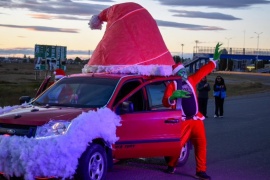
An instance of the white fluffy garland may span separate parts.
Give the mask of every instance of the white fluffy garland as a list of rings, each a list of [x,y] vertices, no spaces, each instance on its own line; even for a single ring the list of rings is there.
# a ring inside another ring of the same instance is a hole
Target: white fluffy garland
[[[18,108],[22,106],[16,105],[14,106],[6,106],[2,108],[1,106],[0,109],[0,115],[4,113],[6,113]]]
[[[95,29],[100,29],[101,31],[103,22],[99,19],[98,15],[93,15],[90,20],[88,24],[89,26],[92,30]]]
[[[45,177],[43,176],[49,177],[53,176],[56,177],[69,178],[74,175],[78,163],[78,159],[85,150],[88,145],[93,139],[101,137],[111,144],[115,143],[118,139],[116,136],[116,127],[120,125],[121,118],[108,108],[102,108],[94,111],[85,112],[81,114],[72,121],[72,124],[67,134],[50,138],[39,139],[23,137],[13,136],[8,137],[4,136],[0,136],[0,172],[4,172],[7,176],[24,176],[24,179],[29,180],[34,180],[34,176]]]
[[[8,106],[6,106],[2,107],[4,108],[0,107],[0,115],[4,113],[7,113],[13,110],[23,107],[28,107],[33,105],[29,105],[28,103],[24,103],[20,105]]]
[[[90,65],[86,64],[82,70],[82,73],[98,73],[102,72],[118,74],[133,74],[144,75],[151,76],[149,75],[162,76],[168,76],[172,75],[172,66],[170,65],[111,65],[107,66],[97,65]]]

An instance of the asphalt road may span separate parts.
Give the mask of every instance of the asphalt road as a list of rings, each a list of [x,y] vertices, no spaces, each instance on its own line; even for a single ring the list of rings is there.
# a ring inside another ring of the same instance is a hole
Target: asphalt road
[[[208,148],[207,155],[207,172],[212,178],[212,180],[265,180],[270,179],[270,104],[270,92],[268,93],[264,93],[245,96],[231,97],[225,98],[224,118],[213,118],[214,112],[214,104],[213,99],[210,100],[208,106],[208,113],[209,117],[205,121],[205,125],[207,133]],[[175,174],[168,174],[164,173],[166,166],[162,158],[131,160],[116,164],[112,170],[108,172],[107,177],[108,180],[160,180],[167,179],[174,180],[178,179],[185,180],[192,180],[195,173],[195,166],[194,151],[192,150],[190,157],[187,163],[184,167],[178,167]]]

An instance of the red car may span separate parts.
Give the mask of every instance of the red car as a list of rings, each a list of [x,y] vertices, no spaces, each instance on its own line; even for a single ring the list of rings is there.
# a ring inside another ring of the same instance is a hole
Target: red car
[[[52,178],[56,177],[82,179],[86,180],[95,179],[105,179],[107,170],[112,168],[114,160],[133,158],[143,158],[163,157],[181,154],[179,165],[184,165],[189,155],[190,144],[188,144],[181,150],[179,146],[181,119],[181,111],[167,108],[162,105],[162,98],[167,82],[173,80],[182,80],[179,76],[162,77],[158,76],[126,75],[122,74],[91,73],[87,74],[76,74],[65,77],[44,91],[29,103],[0,110],[0,172],[7,177],[23,177],[28,180],[41,177]],[[45,89],[47,81],[42,85],[38,94]]]

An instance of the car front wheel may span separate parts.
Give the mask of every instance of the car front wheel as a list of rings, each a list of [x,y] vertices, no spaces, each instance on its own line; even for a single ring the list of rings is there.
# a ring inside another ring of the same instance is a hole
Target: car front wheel
[[[189,157],[190,150],[191,146],[190,142],[187,142],[182,148],[180,153],[180,157],[178,158],[178,162],[177,166],[184,166],[186,163]],[[171,157],[167,156],[166,155],[165,160],[168,165],[168,161],[169,162]]]
[[[190,150],[190,146],[188,141],[182,148],[180,154],[180,156],[178,160],[178,166],[182,166],[185,165],[189,157]]]
[[[75,179],[78,180],[104,180],[107,173],[107,161],[105,149],[100,145],[98,144],[91,144],[91,145],[87,147],[87,148],[80,158],[78,167],[76,171]]]

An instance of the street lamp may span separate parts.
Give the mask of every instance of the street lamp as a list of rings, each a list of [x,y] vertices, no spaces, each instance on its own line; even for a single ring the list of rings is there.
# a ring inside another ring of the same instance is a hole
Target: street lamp
[[[231,38],[224,38],[227,39],[227,45],[228,55],[229,53],[229,43],[230,39],[233,39]],[[227,62],[226,69],[224,70],[228,70],[228,65],[229,59],[227,57]]]
[[[257,54],[256,67],[257,70],[258,59],[259,51],[259,38],[260,34],[264,33],[262,32],[259,33],[255,32],[253,33],[257,34]]]
[[[243,49],[245,49],[245,33],[246,31],[244,29],[243,33],[244,31],[244,38],[243,45]]]
[[[229,52],[229,43],[230,39],[233,39],[231,38],[224,38],[227,39],[227,46]]]
[[[197,44],[200,42],[197,40],[195,40],[196,46],[196,54],[197,52]]]
[[[183,48],[184,44],[181,44],[182,48],[182,63],[183,61]]]
[[[264,33],[262,32],[259,33],[255,32],[253,33],[257,34],[257,54],[258,56],[259,44],[259,38],[260,34]]]

